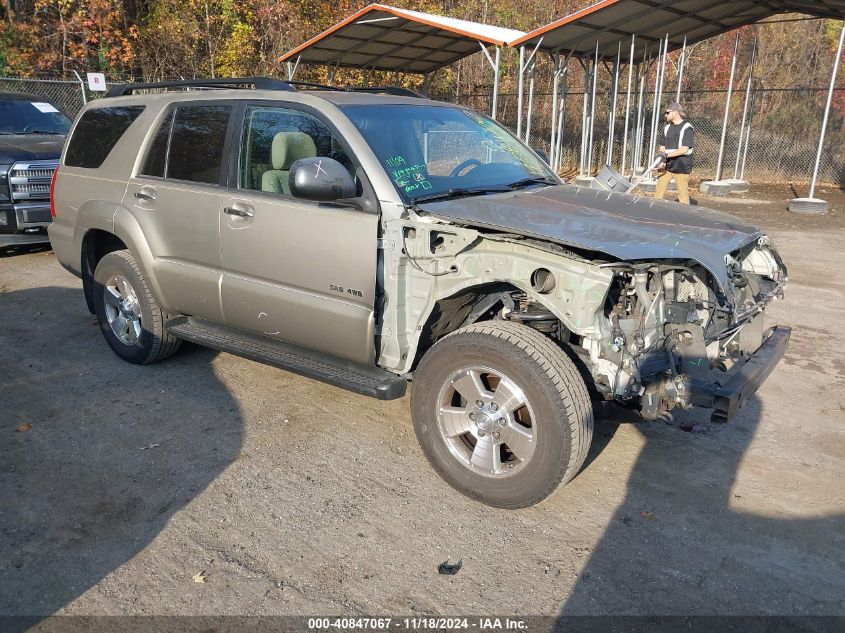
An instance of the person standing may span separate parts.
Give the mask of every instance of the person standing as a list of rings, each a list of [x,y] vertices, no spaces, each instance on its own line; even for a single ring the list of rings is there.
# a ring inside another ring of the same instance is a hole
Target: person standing
[[[695,131],[692,125],[686,119],[682,106],[675,101],[669,105],[664,114],[667,123],[664,128],[659,148],[659,153],[663,160],[665,171],[658,177],[655,194],[655,198],[663,200],[670,181],[674,178],[677,186],[679,202],[686,204],[690,204],[689,191],[689,181],[693,166],[693,151],[695,140]]]

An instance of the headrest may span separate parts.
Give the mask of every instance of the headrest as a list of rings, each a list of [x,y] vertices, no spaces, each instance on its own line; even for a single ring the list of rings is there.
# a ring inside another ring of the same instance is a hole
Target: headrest
[[[313,157],[316,156],[316,146],[313,139],[307,134],[300,132],[280,132],[275,135],[272,143],[271,154],[271,158],[273,169],[278,170],[288,170],[293,162],[301,158]]]

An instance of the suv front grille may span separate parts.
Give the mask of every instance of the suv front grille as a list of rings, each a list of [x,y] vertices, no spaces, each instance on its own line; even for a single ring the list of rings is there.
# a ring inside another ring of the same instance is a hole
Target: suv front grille
[[[41,161],[19,162],[13,165],[9,175],[9,183],[13,202],[49,200],[50,182],[53,174],[58,165],[58,161],[54,160]]]

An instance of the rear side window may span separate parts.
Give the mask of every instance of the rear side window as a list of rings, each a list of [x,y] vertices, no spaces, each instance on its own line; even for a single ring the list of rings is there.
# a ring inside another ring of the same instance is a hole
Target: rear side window
[[[65,160],[65,164],[72,167],[95,168],[100,167],[123,134],[144,110],[146,106],[139,105],[135,106],[120,106],[91,109],[84,113],[79,121],[69,142]]]
[[[170,179],[186,180],[201,183],[217,184],[219,181],[224,145],[231,107],[227,105],[192,105],[178,107],[175,112],[166,164],[166,177]]]

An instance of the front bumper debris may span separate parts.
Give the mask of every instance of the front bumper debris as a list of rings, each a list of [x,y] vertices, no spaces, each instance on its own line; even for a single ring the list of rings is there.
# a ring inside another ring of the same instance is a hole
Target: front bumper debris
[[[771,329],[760,347],[742,363],[736,366],[720,381],[705,385],[700,383],[692,385],[692,404],[713,409],[711,422],[728,422],[752,396],[775,368],[786,352],[791,334],[791,328],[778,326]]]

